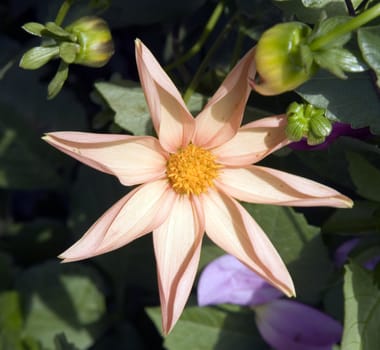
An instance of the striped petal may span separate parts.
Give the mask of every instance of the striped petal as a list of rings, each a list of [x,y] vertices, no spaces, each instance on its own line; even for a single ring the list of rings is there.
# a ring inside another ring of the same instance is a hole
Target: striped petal
[[[191,201],[188,196],[177,196],[176,201],[170,214],[166,221],[158,228],[153,233],[154,246],[157,264],[157,270],[161,304],[162,310],[162,317],[163,333],[168,334],[180,316],[188,298],[194,281],[199,261],[204,225],[203,215],[199,205]]]
[[[241,60],[228,75],[220,87],[196,119],[196,131],[193,140],[194,144],[207,148],[216,147],[231,139],[236,133],[240,126],[245,108],[251,89],[248,83],[248,77],[255,75],[254,52],[252,48]]]
[[[194,131],[195,122],[187,108],[179,92],[171,80],[161,67],[155,58],[149,50],[140,40],[136,40],[136,60],[140,79],[150,111],[154,126],[161,143],[165,150],[172,153],[176,152],[179,148],[187,145],[190,141]]]
[[[285,265],[274,247],[264,232],[243,207],[234,200],[221,193],[214,191],[210,191],[201,198],[205,213],[205,227],[207,235],[219,246],[228,253],[234,256],[268,282],[289,296],[295,295],[294,285]]]
[[[245,166],[259,161],[271,153],[290,143],[285,134],[285,128],[287,123],[287,119],[286,115],[281,115],[264,118],[247,124],[238,130],[236,134],[231,140],[212,150],[212,153],[217,156],[218,162],[225,165],[236,166]]]
[[[308,179],[269,168],[258,166],[251,166],[247,168],[226,168],[222,170],[216,182],[217,186],[224,192],[238,200],[255,203],[296,206],[326,206],[342,208],[352,207],[352,200],[331,188]]]
[[[134,136],[75,132],[54,132],[48,134],[44,138],[48,143],[65,153],[87,165],[104,172],[117,176],[121,183],[128,186],[138,184],[157,179],[164,176],[166,169],[166,154],[161,147],[157,139],[147,136],[142,137],[138,136]]]
[[[139,237],[150,232],[159,226],[168,216],[174,201],[174,192],[170,190],[165,180],[161,180],[140,186],[119,201],[97,220],[79,241],[59,256],[65,262],[81,260],[108,252],[124,246]]]

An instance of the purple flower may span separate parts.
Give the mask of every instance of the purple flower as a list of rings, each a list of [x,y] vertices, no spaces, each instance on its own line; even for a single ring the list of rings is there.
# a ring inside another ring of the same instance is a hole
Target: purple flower
[[[338,267],[342,267],[345,263],[347,260],[349,254],[358,244],[360,240],[359,238],[354,238],[349,240],[348,240],[340,245],[336,250],[334,256],[334,261],[336,266]]]
[[[318,145],[312,146],[308,145],[306,139],[302,139],[301,141],[295,142],[290,144],[289,147],[296,150],[318,150],[327,148],[331,143],[341,136],[349,136],[354,138],[363,139],[368,138],[371,134],[368,127],[356,129],[353,129],[350,124],[341,123],[337,122],[333,124],[333,128],[331,134],[327,136],[324,142]]]
[[[334,256],[335,265],[338,267],[342,267],[344,265],[347,260],[349,255],[354,248],[355,248],[360,244],[361,240],[360,238],[355,238],[348,240],[340,245],[336,250]],[[373,270],[380,261],[380,256],[372,256],[362,263],[363,267],[369,270]]]
[[[212,262],[205,268],[200,277],[198,284],[198,305],[203,306],[213,304],[219,304],[228,303],[240,305],[248,305],[250,306],[265,303],[283,296],[283,293],[269,284],[263,279],[244,265],[234,257],[230,255],[223,255]]]
[[[256,324],[263,338],[276,350],[331,350],[333,345],[340,341],[343,329],[340,323],[330,317],[315,309],[295,301],[287,300],[274,300],[272,302],[256,307]]]
[[[342,333],[342,326],[336,321],[327,315],[313,308],[291,300],[278,299],[284,295],[266,282],[258,275],[246,267],[234,257],[229,255],[224,255],[211,262],[202,272],[198,285],[198,303],[202,306],[212,304],[228,303],[252,306],[256,314],[256,321],[258,329],[264,340],[276,350],[331,350],[333,345],[340,341]]]

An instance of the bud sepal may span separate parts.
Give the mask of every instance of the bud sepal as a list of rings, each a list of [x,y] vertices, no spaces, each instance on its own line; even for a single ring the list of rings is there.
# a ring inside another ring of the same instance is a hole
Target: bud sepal
[[[303,138],[306,138],[309,145],[316,145],[324,142],[326,137],[329,136],[332,131],[332,125],[330,121],[326,116],[326,109],[318,108],[310,104],[299,104],[294,102],[289,105],[286,113],[288,118],[288,122],[285,131],[288,138],[293,141],[299,141]]]

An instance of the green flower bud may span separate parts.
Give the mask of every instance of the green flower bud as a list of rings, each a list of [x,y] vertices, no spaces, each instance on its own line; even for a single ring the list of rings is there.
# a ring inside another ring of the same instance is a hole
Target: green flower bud
[[[304,119],[300,119],[295,118],[291,119],[288,119],[288,123],[285,130],[286,134],[288,138],[289,139],[293,141],[299,141],[304,137],[307,132],[308,128],[307,121],[306,124]]]
[[[332,125],[330,121],[325,117],[322,115],[319,115],[311,117],[310,122],[310,129],[315,136],[324,138],[330,134],[332,130]]]
[[[264,32],[257,45],[255,58],[256,62],[256,67],[260,80],[258,83],[252,82],[254,89],[262,95],[275,95],[292,90],[308,80],[317,70],[317,66],[314,62],[312,53],[307,44],[307,40],[312,31],[310,27],[303,23],[297,22],[279,23],[278,24]]]
[[[96,17],[83,17],[70,24],[65,30],[76,35],[77,40],[75,41],[81,46],[73,63],[79,64],[92,67],[103,67],[110,59],[114,52],[114,47],[110,30],[107,24],[103,19]]]
[[[293,141],[299,141],[304,137],[306,138],[309,145],[316,145],[325,141],[326,136],[330,135],[332,128],[331,122],[325,117],[326,109],[318,108],[310,104],[299,104],[296,102],[292,102],[287,109],[288,123],[285,130],[288,138]]]

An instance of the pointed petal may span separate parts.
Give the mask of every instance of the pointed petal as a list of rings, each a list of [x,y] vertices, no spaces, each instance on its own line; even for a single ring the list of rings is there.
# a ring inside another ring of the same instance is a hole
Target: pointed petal
[[[274,247],[264,232],[243,207],[234,200],[221,193],[214,191],[209,191],[206,195],[202,196],[202,202],[206,216],[205,214],[206,233],[214,242],[228,253],[233,255],[268,282],[289,296],[295,295],[294,285],[285,265]]]
[[[155,58],[146,46],[137,38],[135,48],[137,65],[140,79],[150,111],[154,126],[160,141],[165,150],[174,153],[180,148],[186,146],[190,141],[194,131],[195,122],[187,108],[179,92],[171,80],[161,67]]]
[[[249,164],[255,163],[266,157],[266,156],[290,143],[285,133],[285,128],[287,124],[287,119],[286,115],[279,115],[258,120],[245,125],[239,129],[236,135],[231,139],[217,148],[212,150],[213,154],[217,156],[218,162],[225,165],[234,166],[245,166]]]
[[[218,177],[217,185],[222,191],[239,200],[248,202],[278,205],[301,206],[328,206],[342,208],[352,207],[352,201],[347,197],[343,195],[331,188],[308,179],[269,168],[258,166],[250,166],[250,167],[237,169],[227,168],[223,169]]]
[[[161,147],[157,139],[147,136],[143,137],[135,136],[73,132],[54,132],[48,134],[44,138],[48,143],[81,162],[98,170],[117,176],[121,183],[128,186],[138,184],[157,179],[164,176],[166,169],[166,154]]]
[[[219,146],[233,137],[240,126],[245,108],[251,89],[248,83],[248,77],[255,75],[254,52],[252,48],[238,63],[228,75],[220,87],[196,119],[196,131],[193,139],[193,143],[199,146],[210,148]]]
[[[150,232],[159,226],[168,216],[174,201],[175,195],[173,191],[169,189],[166,180],[155,181],[138,187],[123,198],[112,207],[100,218],[95,223],[78,242],[60,255],[64,262],[77,261],[105,253],[114,250],[123,246],[143,235]]]
[[[303,304],[294,301],[286,300],[276,300],[256,308],[256,322],[259,330],[264,339],[274,348],[280,350],[324,350],[331,349],[334,344],[340,342],[343,330],[341,324],[327,315],[315,309]]]
[[[168,334],[180,316],[190,293],[198,267],[202,238],[204,230],[204,222],[202,213],[198,205],[191,201],[188,196],[177,196],[173,209],[165,222],[153,232],[154,245],[157,264],[157,270],[162,312],[162,317],[163,333]]]
[[[198,305],[203,306],[213,304],[221,304],[228,303],[246,306],[252,306],[262,304],[274,300],[284,295],[281,292],[269,284],[253,271],[243,264],[232,255],[223,255],[207,265],[200,276],[197,287]]]

